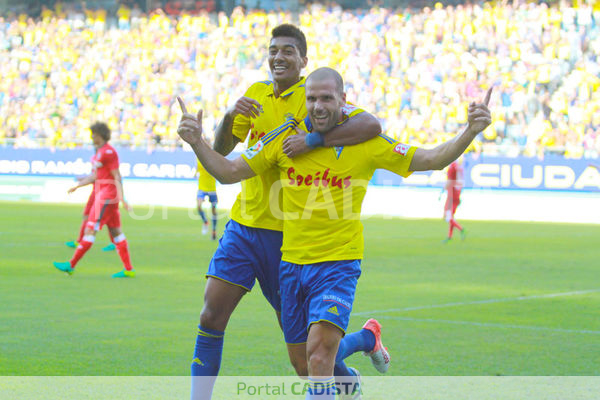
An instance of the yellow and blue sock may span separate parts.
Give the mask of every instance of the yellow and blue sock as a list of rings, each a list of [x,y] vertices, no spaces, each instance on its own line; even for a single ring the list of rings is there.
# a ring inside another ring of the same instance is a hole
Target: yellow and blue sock
[[[305,400],[335,400],[336,396],[336,389],[334,377],[325,378],[309,377],[308,380],[308,388]]]
[[[219,371],[223,347],[223,342],[224,332],[205,328],[199,325],[197,338],[195,348],[194,357],[191,368],[192,376],[217,376]]]
[[[213,386],[219,371],[222,356],[224,332],[205,328],[199,325],[193,360],[191,365],[192,385],[192,399],[199,400],[210,399],[212,395]]]

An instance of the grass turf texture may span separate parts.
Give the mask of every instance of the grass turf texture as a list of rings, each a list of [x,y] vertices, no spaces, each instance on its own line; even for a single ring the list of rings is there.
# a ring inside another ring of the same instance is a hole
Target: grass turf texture
[[[446,245],[440,243],[448,229],[442,220],[365,219],[365,259],[349,331],[358,330],[369,316],[378,318],[383,326],[383,338],[392,355],[391,375],[598,375],[600,354],[600,262],[598,256],[599,226],[581,225],[462,221],[470,234],[464,243],[457,237]],[[0,305],[0,375],[188,375],[208,263],[217,244],[200,234],[201,226],[193,210],[155,209],[148,219],[136,219],[122,212],[123,228],[129,242],[132,260],[138,274],[134,279],[110,279],[111,274],[123,268],[117,254],[100,251],[108,241],[105,229],[98,233],[96,242],[71,277],[54,269],[51,262],[69,260],[73,252],[63,243],[76,237],[82,206],[0,202]],[[294,375],[274,314],[257,287],[241,301],[227,328],[221,375]],[[358,367],[363,375],[377,374],[366,357],[355,355],[346,360],[349,365]],[[530,297],[586,290],[591,292],[547,297]],[[137,206],[136,215],[145,215],[149,209]],[[509,301],[476,302],[497,299],[514,299]],[[222,232],[225,220],[221,218],[218,229]]]

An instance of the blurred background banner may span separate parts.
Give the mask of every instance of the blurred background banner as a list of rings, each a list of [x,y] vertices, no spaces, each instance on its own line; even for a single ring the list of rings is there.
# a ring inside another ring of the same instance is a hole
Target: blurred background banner
[[[568,159],[556,156],[549,156],[542,158],[521,156],[515,158],[492,156],[482,156],[474,157],[467,155],[465,159],[465,188],[536,190],[592,192],[600,190],[600,171],[591,165],[584,159]],[[79,177],[90,173],[91,169],[90,159],[93,150],[80,149],[64,150],[38,149],[17,149],[6,147],[0,149],[0,180],[8,176],[47,177]],[[150,153],[142,149],[119,148],[118,152],[121,158],[121,173],[124,178],[178,180],[190,181],[194,179],[196,174],[196,159],[193,153],[180,149],[171,151],[157,150]],[[370,184],[382,186],[390,186],[443,187],[446,181],[446,173],[442,171],[431,171],[415,173],[406,179],[388,171],[377,170]]]

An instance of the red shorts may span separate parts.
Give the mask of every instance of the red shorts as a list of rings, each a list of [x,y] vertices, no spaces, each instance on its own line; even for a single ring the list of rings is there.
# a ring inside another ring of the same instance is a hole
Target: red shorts
[[[119,207],[119,202],[115,199],[105,199],[99,198],[94,201],[88,219],[87,226],[97,231],[101,230],[101,229],[105,224],[110,228],[119,228],[121,225]]]
[[[454,215],[458,206],[459,206],[460,202],[460,195],[461,191],[462,190],[453,188],[451,193],[449,192],[447,196],[444,208],[445,214],[447,211],[451,211],[452,215]]]
[[[92,191],[89,197],[83,213],[84,216],[89,216],[94,203],[95,197],[95,191]]]

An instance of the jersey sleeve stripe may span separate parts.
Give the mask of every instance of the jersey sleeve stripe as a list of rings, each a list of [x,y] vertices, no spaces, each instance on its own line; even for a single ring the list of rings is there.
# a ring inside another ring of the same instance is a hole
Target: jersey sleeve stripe
[[[288,128],[288,127],[292,126],[292,123],[293,122],[289,121],[281,125],[270,132],[262,138],[263,143],[275,137],[281,132]]]
[[[263,144],[266,145],[273,140],[280,134],[288,129],[292,128],[298,124],[295,120],[289,120],[289,121],[275,129],[265,136],[262,139]]]
[[[391,144],[395,142],[395,140],[388,136],[384,134],[380,134],[377,136],[379,136],[385,140],[389,143]]]

